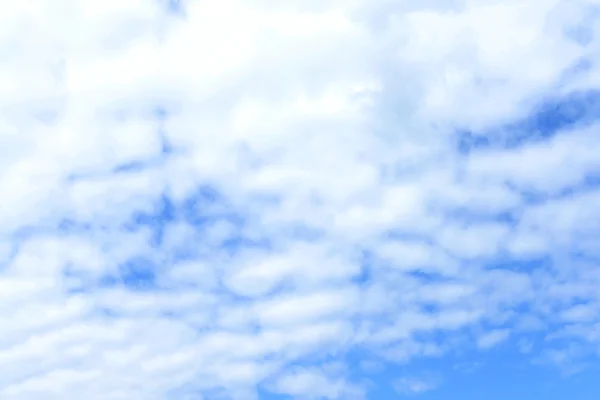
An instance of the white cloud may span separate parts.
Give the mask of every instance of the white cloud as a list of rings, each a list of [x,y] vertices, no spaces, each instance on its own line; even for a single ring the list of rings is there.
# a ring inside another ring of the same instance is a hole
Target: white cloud
[[[478,347],[484,349],[488,349],[493,347],[508,339],[509,335],[510,335],[510,331],[506,329],[496,330],[488,332],[478,338],[477,343]]]
[[[568,108],[555,112],[556,134],[544,138],[528,120],[541,102],[560,101],[572,90],[598,90],[598,36],[572,33],[577,29],[598,30],[585,16],[593,1],[385,1],[276,2],[263,0],[187,1],[176,16],[160,1],[41,1],[4,3],[0,13],[0,267],[0,342],[0,397],[15,399],[167,399],[215,394],[248,400],[258,388],[303,398],[369,398],[347,369],[327,369],[322,364],[356,349],[392,362],[442,355],[469,342],[486,349],[534,328],[549,339],[526,347],[547,352],[545,359],[563,364],[598,346],[598,188],[590,183],[599,176],[596,104],[593,94],[575,104],[586,123],[567,127]],[[398,381],[403,391],[419,392],[433,388],[431,381],[408,378]],[[459,152],[458,137],[464,130],[486,145]],[[561,348],[561,337],[578,338],[581,349]],[[583,59],[589,69],[572,72]]]
[[[328,376],[327,372],[322,370],[305,368],[292,370],[277,378],[273,385],[273,391],[277,393],[287,394],[296,398],[303,398],[307,399],[318,398],[344,398],[355,399],[362,398],[362,391],[358,388],[354,387],[342,378],[334,376]]]
[[[431,391],[436,389],[440,384],[440,380],[435,376],[430,374],[419,377],[403,377],[395,381],[394,387],[397,392],[402,395],[416,395]]]

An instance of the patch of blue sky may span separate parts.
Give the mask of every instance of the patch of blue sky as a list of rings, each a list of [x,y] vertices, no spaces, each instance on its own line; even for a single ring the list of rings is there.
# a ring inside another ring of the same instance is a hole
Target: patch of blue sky
[[[560,131],[589,125],[600,120],[600,90],[589,90],[575,92],[563,97],[543,102],[531,117],[520,123],[514,129],[518,131],[523,131],[522,135],[524,140],[533,133],[537,134],[543,138],[548,137]]]
[[[167,195],[163,194],[160,198],[155,201],[153,210],[149,211],[140,211],[134,212],[130,222],[125,225],[125,228],[129,230],[134,231],[141,229],[148,229],[152,232],[150,242],[153,247],[158,247],[161,245],[165,229],[167,225],[176,219],[175,206]]]
[[[555,370],[534,365],[525,357],[513,348],[509,342],[483,353],[475,350],[458,355],[449,354],[439,358],[426,358],[412,361],[404,367],[388,364],[371,378],[378,393],[373,393],[368,398],[415,398],[416,394],[420,400],[444,400],[451,398],[470,400],[490,399],[495,400],[534,398],[556,400],[562,400],[568,398],[590,400],[596,399],[600,394],[600,386],[596,384],[596,375],[599,371],[593,368],[578,375],[557,379]],[[419,376],[421,370],[426,377],[430,371],[444,371],[443,380],[438,387],[418,393],[399,393],[392,383],[404,376]]]
[[[159,289],[157,279],[158,268],[153,261],[142,257],[133,257],[119,265],[116,271],[100,273],[91,271],[82,268],[78,265],[68,264],[64,266],[62,276],[65,282],[68,293],[73,294],[84,293],[107,288],[122,287],[130,291],[151,291]]]
[[[360,267],[360,271],[357,275],[352,278],[352,282],[359,287],[365,285],[369,284],[372,280],[373,276],[373,264],[378,262],[376,255],[368,249],[361,249],[359,259]]]
[[[529,115],[524,118],[484,132],[475,132],[467,130],[460,130],[456,133],[457,149],[461,154],[469,154],[475,151],[492,148],[517,148],[532,142],[543,141],[548,139],[557,134],[573,129],[585,127],[600,120],[600,90],[576,91],[563,96],[555,97],[549,97],[539,102]]]
[[[198,186],[194,194],[185,199],[182,203],[176,205],[177,217],[192,227],[199,233],[201,239],[203,234],[208,233],[210,228],[221,221],[225,223],[232,229],[221,240],[219,244],[222,250],[233,252],[238,248],[248,246],[259,246],[264,245],[268,242],[263,238],[253,238],[245,237],[242,231],[246,224],[247,216],[230,205],[225,197],[215,188],[208,185]]]
[[[116,173],[133,173],[142,171],[147,168],[154,166],[158,164],[157,160],[147,160],[143,161],[139,160],[134,160],[136,161],[131,161],[126,163],[120,164],[114,167],[111,172]]]
[[[537,270],[543,270],[552,265],[552,257],[546,254],[528,254],[517,257],[514,255],[502,251],[490,260],[486,260],[485,267],[489,269],[502,269],[518,271],[531,273]]]
[[[200,185],[194,191],[194,193],[184,200],[179,206],[181,218],[193,226],[197,227],[201,227],[210,220],[216,218],[230,218],[234,220],[242,219],[232,211],[225,198],[216,188],[210,185]]]
[[[445,210],[444,215],[447,222],[462,224],[466,226],[471,225],[475,225],[481,223],[501,223],[510,226],[515,226],[519,220],[520,209],[513,209],[498,211],[474,210],[466,206],[456,207]]]
[[[147,291],[157,289],[157,279],[158,267],[152,260],[142,257],[134,257],[121,264],[118,269],[117,281],[129,290],[140,291]]]
[[[167,9],[169,13],[179,15],[183,13],[184,11],[184,0],[159,0],[166,4]]]
[[[58,223],[57,230],[59,234],[63,234],[67,235],[72,234],[79,235],[87,233],[91,230],[91,224],[86,222],[79,222],[73,219],[69,218],[63,218]]]

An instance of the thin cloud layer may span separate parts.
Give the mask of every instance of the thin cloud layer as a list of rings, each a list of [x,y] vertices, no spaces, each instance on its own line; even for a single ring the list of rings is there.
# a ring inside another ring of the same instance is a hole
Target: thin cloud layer
[[[485,353],[502,346],[513,346],[529,359],[568,368],[596,361],[600,350],[599,319],[600,142],[596,140],[600,110],[596,1],[587,0],[374,2],[335,0],[318,2],[226,1],[40,1],[6,3],[0,14],[0,193],[0,319],[0,397],[10,399],[244,399],[289,396],[296,398],[371,398],[373,385],[360,372],[361,359],[397,364],[471,351]],[[401,393],[429,391],[443,384],[443,370],[422,379],[418,372],[386,382]]]

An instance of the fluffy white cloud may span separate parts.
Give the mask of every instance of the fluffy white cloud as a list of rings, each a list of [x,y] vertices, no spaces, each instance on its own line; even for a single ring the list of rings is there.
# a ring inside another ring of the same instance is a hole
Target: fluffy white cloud
[[[548,360],[564,364],[598,350],[600,195],[597,129],[599,94],[598,26],[589,16],[597,1],[380,1],[347,0],[274,2],[265,0],[179,1],[177,13],[166,1],[39,0],[4,3],[0,9],[0,320],[0,398],[92,399],[251,398],[261,390],[302,398],[368,398],[368,391],[351,379],[353,365],[343,365],[344,355],[356,350],[392,362],[445,354],[459,346],[489,348],[507,339],[529,344]],[[398,391],[422,392],[433,387],[430,382],[408,377],[397,382]],[[526,335],[534,330],[546,339],[534,345]],[[578,343],[565,347],[564,336]]]

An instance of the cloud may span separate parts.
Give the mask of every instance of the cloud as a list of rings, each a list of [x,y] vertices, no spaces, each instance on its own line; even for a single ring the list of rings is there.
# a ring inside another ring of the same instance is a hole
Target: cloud
[[[562,365],[592,356],[600,343],[598,332],[598,196],[598,45],[593,1],[483,1],[373,2],[340,0],[278,3],[260,0],[194,1],[39,1],[29,8],[17,1],[3,6],[0,18],[0,193],[0,319],[7,321],[0,330],[0,398],[95,399],[251,398],[268,392],[302,398],[370,398],[347,355],[358,352],[388,363],[402,363],[425,357],[443,357],[469,347],[489,348],[502,341],[523,343],[544,360]],[[416,377],[398,381],[400,386],[414,393],[430,389],[431,384]]]
[[[362,398],[364,392],[359,388],[355,387],[351,384],[336,376],[339,371],[329,371],[325,370],[304,368],[305,369],[297,369],[286,372],[275,380],[272,390],[276,393],[285,394],[297,398]]]
[[[478,338],[477,343],[478,347],[482,349],[488,349],[494,347],[502,342],[507,340],[510,334],[510,331],[506,329],[496,330],[485,333],[484,335]]]
[[[416,395],[431,391],[436,389],[439,385],[439,378],[432,376],[420,377],[422,378],[414,377],[405,377],[398,379],[395,383],[394,387],[397,392],[402,395]]]

